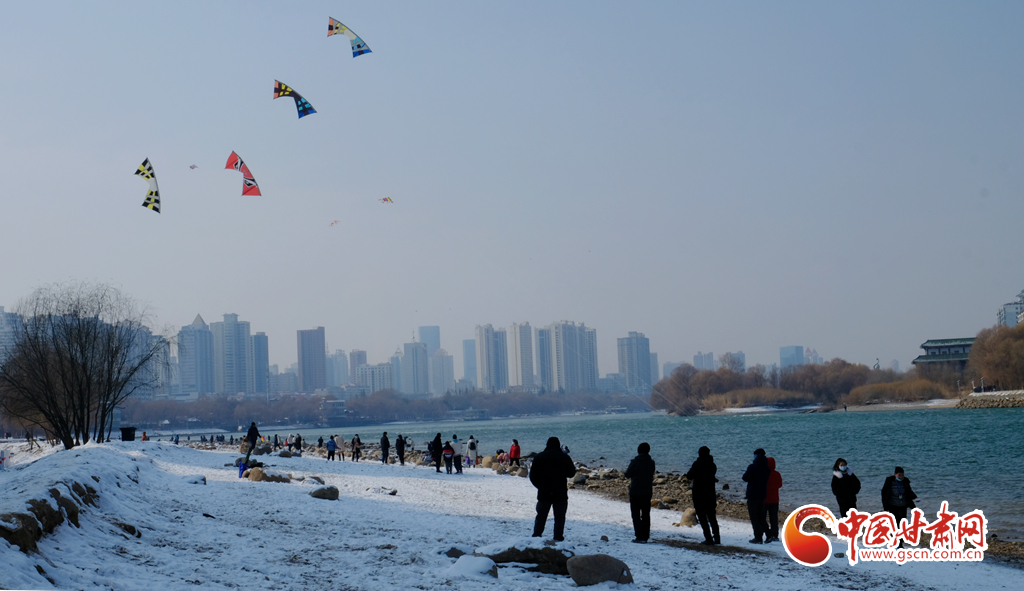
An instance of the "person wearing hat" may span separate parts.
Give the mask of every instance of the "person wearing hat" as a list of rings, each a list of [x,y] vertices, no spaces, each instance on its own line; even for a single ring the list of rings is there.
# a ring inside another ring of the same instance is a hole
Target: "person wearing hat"
[[[754,537],[748,541],[752,544],[764,544],[763,537],[765,533],[765,520],[764,501],[767,494],[767,488],[770,470],[766,457],[765,449],[759,448],[754,451],[754,460],[747,468],[742,477],[743,481],[747,482],[746,494],[748,513],[753,530]]]
[[[893,515],[898,527],[901,520],[906,520],[907,510],[915,508],[914,500],[918,496],[911,490],[910,480],[906,478],[902,467],[898,466],[894,468],[894,474],[885,479],[881,492],[883,510]]]
[[[563,541],[568,498],[566,483],[566,478],[572,478],[576,473],[576,468],[570,456],[561,451],[560,442],[557,437],[550,437],[544,450],[535,457],[530,468],[529,479],[537,490],[537,513],[532,537],[542,537],[549,511],[554,508],[554,541]]]

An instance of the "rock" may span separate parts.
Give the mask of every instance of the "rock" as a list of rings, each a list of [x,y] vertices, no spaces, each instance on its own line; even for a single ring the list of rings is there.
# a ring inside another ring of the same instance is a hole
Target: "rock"
[[[0,537],[8,541],[11,545],[16,546],[24,553],[38,552],[37,542],[42,538],[42,532],[39,523],[32,515],[22,513],[0,514]],[[13,528],[6,527],[8,523],[16,524]]]
[[[78,495],[82,502],[94,506],[96,506],[95,500],[98,496],[95,490],[88,485],[82,485],[76,482],[74,482],[71,487],[73,492]]]
[[[495,456],[485,456],[481,462],[481,466],[485,468],[491,468],[496,461]]]
[[[551,547],[518,549],[513,547],[488,557],[496,563],[503,563],[514,562],[535,564],[538,566],[529,570],[546,574],[569,575],[566,564],[572,555],[571,551],[568,556],[561,551]]]
[[[189,484],[193,484],[206,485],[207,483],[205,475],[193,475],[191,476],[182,477],[184,481]]]
[[[79,517],[79,507],[69,498],[62,496],[58,490],[55,488],[49,491],[51,495],[55,500],[60,508],[63,509],[69,522],[75,526],[80,528]]]
[[[652,499],[650,502],[651,507],[654,508],[658,508],[658,507],[661,502],[660,500],[656,499]]]
[[[722,486],[722,490],[729,490],[730,488],[729,484],[727,483]]]
[[[316,482],[322,485],[326,483],[324,481],[321,477],[317,476],[309,476],[308,479]]]
[[[569,574],[578,586],[586,586],[598,584],[607,581],[619,584],[630,584],[634,582],[629,568],[624,562],[611,556],[603,554],[575,556],[569,559],[566,564]]]
[[[445,570],[445,574],[452,577],[460,575],[466,577],[484,577],[489,576],[494,578],[498,578],[497,566],[494,561],[486,557],[467,555],[461,555],[454,565]]]
[[[244,456],[236,459],[233,464],[236,468],[237,467],[245,461],[245,457]]]
[[[684,510],[680,519],[679,524],[684,526],[691,527],[695,526],[699,523],[696,517],[695,509],[691,507]]]
[[[586,483],[588,476],[584,474],[577,473],[572,480],[572,484],[582,485]]]
[[[248,479],[255,482],[267,481],[269,482],[290,483],[290,478],[286,475],[281,474],[271,471],[267,471],[262,468],[257,467],[248,471]]]
[[[656,508],[662,510],[667,510],[671,508],[666,504],[660,500],[658,500],[657,503]]]
[[[528,477],[529,473],[529,471],[524,467],[520,467],[516,474],[516,475],[520,477]]]
[[[603,541],[609,541],[609,539],[606,535],[602,535],[600,539]]]
[[[508,472],[505,466],[499,464],[494,467],[494,470],[497,474],[501,475],[503,474],[507,474]]]
[[[260,455],[265,455],[271,453],[272,449],[271,445],[267,445],[261,446],[257,445],[257,446],[253,451],[253,455],[259,456]]]
[[[459,558],[467,553],[455,547],[453,547],[443,553],[445,555],[451,558]]]
[[[678,503],[678,500],[675,499],[670,497],[664,497],[663,499],[662,497],[662,502],[668,505],[673,505]]]
[[[310,492],[310,496],[320,499],[329,500],[339,500],[339,489],[334,486],[326,486],[324,487],[320,487]]]
[[[64,522],[64,517],[60,510],[49,503],[49,501],[42,499],[30,499],[28,502],[29,510],[38,520],[42,527],[42,531],[47,535],[52,534],[55,529]]]
[[[283,449],[278,453],[279,458],[280,457],[285,458],[289,458],[293,456],[293,453],[287,450]]]
[[[251,470],[246,469],[248,470],[243,471],[241,478],[248,479],[250,479],[251,474]]]
[[[133,526],[129,524],[117,521],[114,521],[114,524],[121,528],[124,532],[128,534],[137,538],[141,538],[141,532],[139,531]]]

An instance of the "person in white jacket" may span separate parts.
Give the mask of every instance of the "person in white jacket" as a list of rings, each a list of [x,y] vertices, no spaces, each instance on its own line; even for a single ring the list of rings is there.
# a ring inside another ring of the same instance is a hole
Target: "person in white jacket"
[[[479,448],[479,441],[477,440],[471,435],[467,443],[467,455],[469,460],[468,465],[476,468]]]
[[[463,445],[458,439],[457,435],[453,434],[451,445],[454,451],[453,462],[458,474],[462,474],[462,465]]]

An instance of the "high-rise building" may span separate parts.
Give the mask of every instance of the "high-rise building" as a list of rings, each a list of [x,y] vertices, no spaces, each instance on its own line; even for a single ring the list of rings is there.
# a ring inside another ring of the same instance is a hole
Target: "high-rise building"
[[[532,328],[528,322],[514,323],[511,328],[512,342],[511,349],[510,386],[518,386],[526,388],[534,387],[533,379],[534,375],[533,352],[533,333]]]
[[[649,341],[643,333],[630,331],[627,337],[617,339],[618,355],[618,373],[624,375],[627,392],[636,393],[649,392],[652,384],[651,375],[651,361],[649,347]]]
[[[326,343],[324,326],[315,329],[303,330],[297,330],[298,375],[299,391],[311,393],[317,390],[326,388]]]
[[[537,331],[537,352],[538,372],[541,387],[550,392],[556,390],[557,388],[554,382],[552,367],[551,328],[539,328]]]
[[[783,347],[780,347],[780,370],[792,366],[798,367],[804,365],[805,360],[804,353],[804,347],[800,346],[787,346]]]
[[[671,362],[667,362],[663,364],[663,368],[662,374],[665,378],[669,378],[672,374],[676,368],[683,364],[679,363]]]
[[[434,352],[441,348],[440,345],[440,328],[437,326],[422,326],[418,328],[418,340],[427,345],[427,349],[428,357],[433,356]]]
[[[454,358],[443,349],[438,349],[430,358],[431,369],[430,373],[431,383],[431,393],[437,397],[455,389],[454,368]]]
[[[330,356],[332,361],[333,377],[333,386],[341,386],[350,383],[350,378],[348,357],[344,350],[336,350],[334,354]]]
[[[4,311],[4,307],[0,306],[0,363],[4,360],[10,350],[14,347],[22,320],[19,314]]]
[[[716,368],[713,352],[704,353],[698,352],[693,358],[693,366],[699,370],[707,370],[714,371]]]
[[[658,362],[658,353],[650,353],[651,367],[651,379],[652,385],[657,383],[660,379],[660,366]]]
[[[357,369],[357,377],[358,383],[368,388],[371,393],[382,390],[393,389],[393,370],[390,363],[383,363],[374,365],[361,364]]]
[[[183,327],[179,330],[177,343],[178,353],[179,378],[181,385],[181,392],[183,396],[189,396],[213,393],[215,389],[214,372],[213,334],[208,326],[198,313],[192,324]]]
[[[358,385],[363,385],[358,380],[360,379],[357,370],[359,366],[367,364],[367,358],[366,351],[354,349],[349,352],[349,357],[350,375],[354,383]]]
[[[478,388],[487,392],[505,392],[508,388],[508,357],[506,333],[504,329],[494,329],[491,324],[476,327],[476,350],[477,356]]]
[[[428,346],[425,342],[403,343],[403,351],[401,373],[402,380],[401,384],[403,393],[416,395],[429,393],[428,371],[429,359],[427,355]]]
[[[264,332],[258,332],[250,338],[252,338],[250,350],[252,357],[249,364],[250,372],[250,382],[252,385],[252,391],[256,393],[267,393],[269,390],[268,378],[269,380],[269,347],[268,338]]]
[[[464,372],[463,379],[472,383],[474,387],[477,386],[476,342],[475,339],[466,339],[462,341],[463,345],[463,358]]]
[[[745,355],[741,350],[736,352],[727,352],[721,357],[724,361],[728,355],[729,367],[735,371],[742,373],[746,371]]]
[[[898,373],[900,372],[898,360],[894,359],[891,362],[891,368],[893,372]]]
[[[248,362],[251,357],[250,323],[246,321],[238,321],[238,314],[224,314],[222,322],[211,323],[210,328],[213,335],[214,369],[214,386],[216,392],[230,395],[253,392],[249,382]]]
[[[398,392],[404,392],[402,382],[402,363],[403,353],[401,347],[398,347],[390,359],[390,362],[392,366],[392,389]]]
[[[550,336],[551,376],[552,390],[561,390],[567,392],[573,392],[596,389],[598,377],[596,330],[587,328],[585,324],[566,321],[561,321],[548,326]]]

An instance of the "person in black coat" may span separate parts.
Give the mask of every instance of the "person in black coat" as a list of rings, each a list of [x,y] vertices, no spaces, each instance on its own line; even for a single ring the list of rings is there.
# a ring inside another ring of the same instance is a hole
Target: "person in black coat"
[[[576,474],[576,468],[570,456],[561,451],[559,438],[549,437],[545,450],[535,456],[529,474],[530,481],[537,489],[537,514],[532,537],[542,537],[549,511],[554,507],[554,541],[564,541],[565,518],[568,502],[566,479],[571,478]]]
[[[387,432],[384,432],[380,441],[380,445],[382,454],[382,463],[387,465],[390,448],[390,441],[387,435]]]
[[[252,453],[260,436],[259,432],[254,421],[252,422],[250,427],[247,432],[246,439],[249,445],[249,448],[244,463],[248,465],[249,460]]]
[[[916,507],[914,501],[917,497],[911,488],[909,479],[905,477],[903,468],[898,466],[894,470],[894,475],[887,477],[881,490],[881,498],[884,511],[888,512],[894,516],[898,527],[901,520],[905,520],[908,510]]]
[[[692,465],[686,476],[692,484],[692,499],[697,518],[702,528],[705,538],[702,543],[706,545],[721,544],[721,538],[716,513],[716,494],[715,490],[717,467],[707,446],[702,446],[698,451],[698,458]]]
[[[442,452],[443,444],[441,438],[441,434],[437,433],[431,445],[433,459],[435,463],[436,472],[439,473],[441,472],[440,468],[442,460]]]
[[[404,455],[406,446],[406,442],[403,436],[399,435],[395,443],[396,453],[400,462],[400,466],[404,466]]]
[[[635,536],[634,543],[647,543],[650,536],[651,519],[650,518],[651,502],[653,495],[653,481],[656,470],[654,461],[649,454],[651,446],[645,442],[639,445],[637,449],[638,455],[631,461],[624,474],[627,478],[631,479],[629,490],[630,507]]]
[[[762,544],[765,526],[764,515],[764,502],[767,492],[767,484],[770,473],[770,469],[767,462],[765,450],[758,448],[755,452],[754,460],[748,467],[742,477],[743,481],[747,482],[746,493],[747,504],[749,517],[752,525],[754,537],[749,542],[753,544]]]
[[[857,500],[856,496],[859,492],[861,487],[861,483],[844,458],[840,458],[836,460],[833,469],[833,477],[831,483],[831,488],[839,506],[841,517],[845,518],[850,509],[856,509]]]

